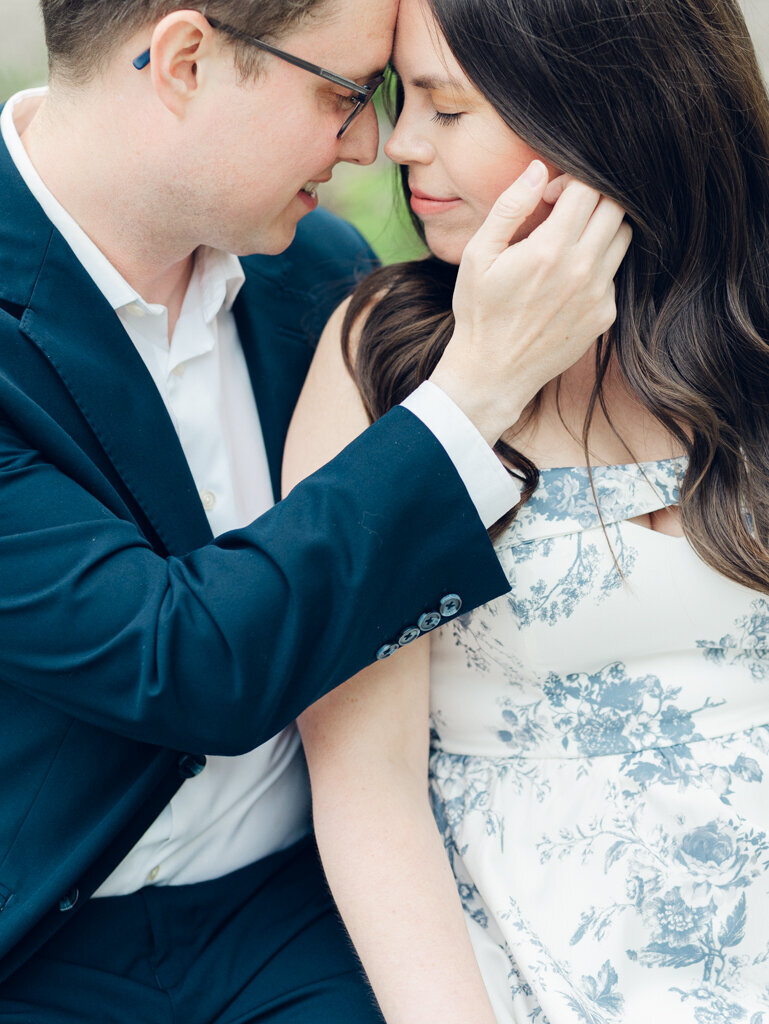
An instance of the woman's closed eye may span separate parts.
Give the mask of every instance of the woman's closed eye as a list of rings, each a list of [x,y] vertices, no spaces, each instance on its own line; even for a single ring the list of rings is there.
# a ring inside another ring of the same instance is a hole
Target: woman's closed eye
[[[462,112],[449,113],[436,110],[432,116],[432,121],[441,125],[447,125],[456,124],[459,119],[462,115]]]

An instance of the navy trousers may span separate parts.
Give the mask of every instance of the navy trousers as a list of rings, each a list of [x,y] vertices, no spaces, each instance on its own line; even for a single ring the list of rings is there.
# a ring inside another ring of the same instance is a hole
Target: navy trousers
[[[220,879],[194,885],[146,888],[128,896],[93,899],[27,964],[0,987],[0,1020],[5,1024],[255,1024],[381,1024],[382,1018],[329,895],[313,842],[308,840]]]

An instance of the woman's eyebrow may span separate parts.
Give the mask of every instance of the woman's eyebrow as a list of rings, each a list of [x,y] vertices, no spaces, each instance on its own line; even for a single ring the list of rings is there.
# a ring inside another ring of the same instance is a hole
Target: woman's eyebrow
[[[410,83],[413,87],[426,90],[435,90],[433,91],[447,90],[457,92],[465,92],[465,87],[461,81],[448,75],[444,76],[427,75],[414,77]]]
[[[466,90],[464,83],[457,79],[447,74],[442,76],[436,75],[420,75],[413,78],[409,79],[409,84],[416,88],[430,91],[449,90],[457,92],[465,92]],[[399,71],[392,58],[389,66],[396,75],[403,81],[404,77]]]

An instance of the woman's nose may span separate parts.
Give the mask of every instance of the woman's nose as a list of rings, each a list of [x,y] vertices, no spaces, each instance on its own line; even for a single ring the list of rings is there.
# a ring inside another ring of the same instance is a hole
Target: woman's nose
[[[434,153],[432,146],[422,133],[418,132],[410,119],[401,114],[390,137],[387,141],[384,148],[386,154],[393,162],[402,164],[419,163],[428,163],[432,160]]]

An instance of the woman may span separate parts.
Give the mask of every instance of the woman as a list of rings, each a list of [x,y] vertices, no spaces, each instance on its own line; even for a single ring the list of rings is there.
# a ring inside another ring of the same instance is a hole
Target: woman
[[[507,179],[538,155],[553,177],[566,171],[621,203],[633,226],[633,243],[617,279],[618,322],[579,363],[550,383],[498,445],[499,455],[523,481],[518,515],[493,531],[512,593],[414,642],[405,631],[400,650],[309,710],[301,722],[312,779],[316,829],[327,876],[389,1024],[412,1022],[604,1022],[691,1021],[703,1024],[769,1021],[769,692],[769,549],[769,111],[747,32],[735,0],[402,0],[393,61],[400,81],[400,116],[387,152],[404,167],[404,182],[433,258],[376,273],[330,325],[292,429],[285,469],[289,484],[315,467],[305,439],[332,450],[427,377],[451,331],[451,286],[464,248]],[[428,764],[428,703],[431,718],[430,793],[439,833],[430,820],[424,781]],[[328,426],[328,406],[342,401],[345,427]],[[343,343],[362,398],[358,399],[339,352]],[[548,214],[543,206],[522,235]]]

